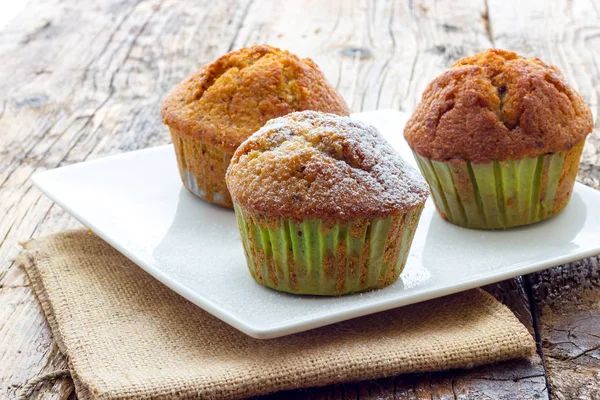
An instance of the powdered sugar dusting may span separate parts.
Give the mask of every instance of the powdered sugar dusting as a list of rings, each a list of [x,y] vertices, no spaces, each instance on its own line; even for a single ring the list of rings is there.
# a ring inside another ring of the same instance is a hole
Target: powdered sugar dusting
[[[340,219],[381,216],[408,210],[418,204],[424,202],[428,194],[426,182],[416,170],[403,160],[374,127],[350,118],[310,111],[304,111],[290,114],[270,121],[241,145],[232,159],[227,178],[229,188],[235,201],[258,212],[281,216],[309,218],[333,217]]]

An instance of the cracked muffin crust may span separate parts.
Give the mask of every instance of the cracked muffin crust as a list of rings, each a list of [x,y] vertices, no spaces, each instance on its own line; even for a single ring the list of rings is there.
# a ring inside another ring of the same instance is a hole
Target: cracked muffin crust
[[[259,214],[293,219],[322,218],[341,220],[379,217],[406,211],[424,202],[428,194],[427,184],[415,169],[409,166],[381,136],[374,127],[350,118],[315,112],[307,111],[294,113],[270,121],[241,145],[232,159],[227,175],[229,190],[237,203]]]
[[[349,109],[342,97],[326,79],[316,64],[308,58],[302,59],[286,51],[266,45],[260,45],[233,51],[208,64],[174,87],[163,101],[161,112],[165,124],[169,126],[176,151],[182,178],[188,188],[203,199],[230,207],[231,200],[224,181],[225,172],[234,151],[244,140],[270,119],[301,110],[315,110],[348,116]]]
[[[545,64],[537,58],[525,59],[512,52],[496,49],[491,49],[457,61],[448,71],[435,78],[429,85],[404,130],[404,136],[414,153],[420,169],[430,185],[437,210],[443,218],[463,227],[486,229],[506,228],[534,223],[553,216],[565,207],[571,196],[585,139],[593,128],[591,111],[577,92],[568,85],[557,68]]]
[[[293,113],[270,121],[242,144],[235,153],[227,173],[227,183],[232,196],[250,273],[257,282],[277,290],[301,294],[336,295],[357,292],[386,286],[394,282],[402,271],[428,192],[425,180],[397,154],[373,127],[346,117],[310,111]]]
[[[404,131],[405,139],[417,154],[436,161],[452,161],[467,160],[476,163],[533,157],[543,154],[567,151],[583,141],[593,128],[592,114],[580,95],[573,90],[556,67],[547,65],[537,58],[525,59],[512,52],[496,49],[491,49],[457,61],[450,69],[433,80],[426,89]]]

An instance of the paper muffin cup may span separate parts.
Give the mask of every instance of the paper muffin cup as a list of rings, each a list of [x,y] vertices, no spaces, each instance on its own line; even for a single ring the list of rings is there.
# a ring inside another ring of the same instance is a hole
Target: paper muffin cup
[[[423,206],[419,205],[405,214],[384,218],[366,219],[345,222],[311,219],[298,222],[286,219],[260,217],[234,203],[235,211],[249,270],[252,276],[258,283],[276,290],[298,294],[323,295],[341,295],[385,287],[396,281],[404,267]]]
[[[212,203],[231,208],[233,205],[225,180],[225,174],[230,162],[232,155],[225,152],[215,147],[198,140],[193,140],[184,134],[174,129],[170,128],[173,143],[175,150],[180,173],[184,186],[192,193],[204,200]]]
[[[438,211],[443,218],[457,225],[469,228],[484,229],[501,229],[530,224],[546,219],[556,214],[565,207],[571,196],[583,147],[583,142],[568,151],[517,160],[495,161],[489,163],[477,164],[466,161],[456,162],[439,162],[414,154],[420,169],[430,186],[433,199]]]

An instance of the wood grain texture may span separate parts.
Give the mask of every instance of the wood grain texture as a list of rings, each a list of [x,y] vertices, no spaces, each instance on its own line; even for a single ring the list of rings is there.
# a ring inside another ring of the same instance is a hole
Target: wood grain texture
[[[0,77],[2,111],[0,115],[0,211],[0,285],[1,334],[0,363],[0,398],[14,398],[18,389],[30,378],[50,370],[65,368],[65,360],[56,350],[40,309],[29,288],[27,278],[12,261],[19,251],[18,241],[80,225],[33,187],[28,179],[35,172],[105,155],[168,143],[169,138],[161,123],[157,110],[161,98],[170,87],[200,64],[210,61],[227,50],[227,43],[235,33],[247,2],[195,2],[179,8],[157,1],[103,2],[92,7],[59,1],[40,4],[33,10],[26,11],[0,34],[0,49],[3,62]],[[35,398],[62,399],[72,391],[72,384],[67,381],[43,387]]]
[[[536,325],[543,355],[551,397],[558,399],[600,399],[600,321],[600,258],[592,258],[554,268],[530,276]],[[492,33],[497,45],[514,50],[525,56],[537,56],[561,69],[570,83],[578,90],[591,107],[596,126],[600,109],[599,99],[600,95],[600,5],[595,1],[553,1],[552,7],[542,0],[529,1],[527,6],[536,12],[525,15],[519,6],[500,0],[488,0]],[[600,190],[600,133],[597,127],[587,140],[581,162],[578,181]]]
[[[594,257],[538,273],[533,276],[533,285],[539,322],[540,336],[543,342],[543,348],[550,388],[555,398],[559,399],[580,398],[600,399],[600,257]]]
[[[32,372],[41,374],[67,368],[65,357],[59,351],[53,340],[50,330],[46,323],[41,309],[28,286],[19,287],[5,287],[0,290],[0,398],[14,398],[24,383],[24,378],[31,376]],[[44,399],[67,399],[73,390],[72,384],[68,381],[60,381],[43,388],[42,392],[34,394],[33,398]]]
[[[600,8],[594,0],[564,1],[473,0],[464,2],[423,0],[272,1],[238,0],[185,2],[150,0],[97,2],[90,6],[71,0],[34,2],[0,33],[0,263],[0,398],[13,398],[26,380],[41,373],[66,367],[66,361],[57,349],[23,272],[12,261],[19,251],[18,241],[76,226],[77,222],[30,185],[29,177],[36,172],[89,159],[164,144],[170,140],[158,114],[160,100],[170,87],[201,65],[234,48],[265,42],[287,48],[302,56],[313,57],[355,111],[389,108],[411,110],[427,83],[458,58],[494,45],[515,50],[527,56],[536,55],[559,66],[591,105],[597,117],[600,86]],[[522,322],[542,341],[547,367],[546,375],[540,357],[488,366],[470,371],[454,371],[423,374],[274,394],[274,398],[430,398],[548,398],[546,379],[550,382],[554,398],[592,398],[600,378],[596,334],[600,316],[597,259],[590,259],[530,277],[508,281],[485,288],[512,309]],[[586,144],[579,180],[600,189],[600,139],[596,131]],[[38,388],[33,399],[61,399],[74,397],[72,384],[67,380]],[[531,306],[539,329],[534,333]]]

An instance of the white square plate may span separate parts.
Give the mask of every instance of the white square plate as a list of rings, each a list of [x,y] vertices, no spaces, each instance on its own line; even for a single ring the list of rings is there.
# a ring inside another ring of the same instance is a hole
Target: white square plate
[[[172,146],[163,146],[83,163],[41,173],[32,178],[37,187],[81,222],[157,279],[184,297],[229,324],[255,338],[267,339],[303,331],[348,319],[442,296],[540,270],[600,253],[600,192],[577,183],[569,205],[556,217],[534,225],[502,231],[469,230],[455,226],[440,219],[430,198],[422,215],[404,272],[396,283],[384,289],[361,294],[338,297],[318,297],[283,294],[260,286],[251,277],[247,269],[236,221],[232,211],[208,204],[188,193],[181,183]],[[404,158],[414,164],[414,159],[401,134],[407,115],[393,111],[376,111],[356,114],[352,117],[375,125]]]

